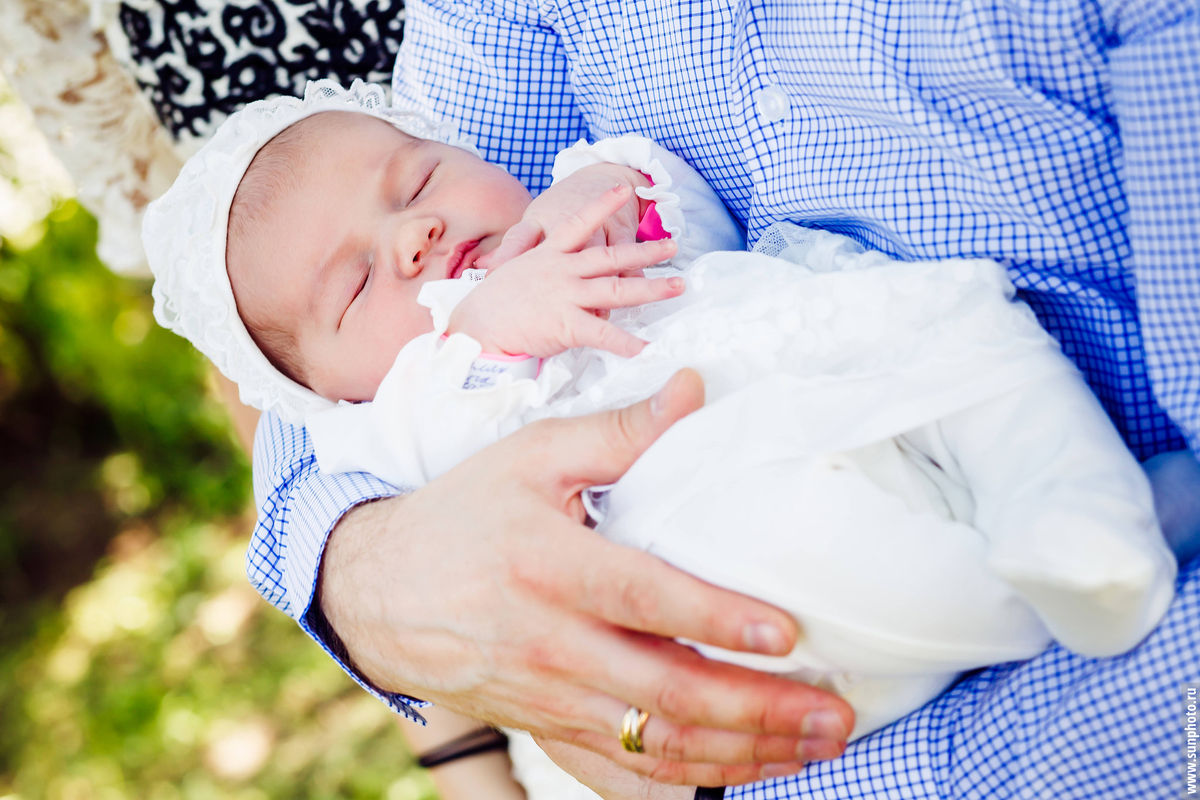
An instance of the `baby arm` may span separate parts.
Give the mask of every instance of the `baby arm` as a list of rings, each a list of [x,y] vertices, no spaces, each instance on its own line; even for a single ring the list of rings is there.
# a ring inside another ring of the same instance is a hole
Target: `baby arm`
[[[1081,377],[1073,371],[1041,379],[938,422],[949,452],[965,475],[975,500],[975,527],[989,539],[989,566],[1033,606],[1052,634],[1067,648],[1088,656],[1109,656],[1128,650],[1153,629],[1172,598],[1176,564],[1161,535],[1148,480]]]

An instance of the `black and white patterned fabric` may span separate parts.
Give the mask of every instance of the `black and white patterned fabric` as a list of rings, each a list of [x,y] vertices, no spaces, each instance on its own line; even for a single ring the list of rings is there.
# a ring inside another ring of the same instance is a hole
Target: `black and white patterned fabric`
[[[329,77],[347,86],[355,78],[386,84],[401,41],[404,21],[404,0],[124,0],[119,7],[119,25],[128,41],[128,64],[164,124],[180,144],[199,146],[226,117],[248,102],[281,94],[300,95],[306,81]]]

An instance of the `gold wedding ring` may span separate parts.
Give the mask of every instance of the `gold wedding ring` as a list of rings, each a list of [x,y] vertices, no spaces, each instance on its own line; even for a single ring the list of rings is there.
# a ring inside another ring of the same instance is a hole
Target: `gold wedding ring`
[[[641,710],[634,706],[630,706],[623,718],[619,739],[622,746],[627,752],[636,753],[644,753],[642,734],[643,729],[649,717],[649,713]]]

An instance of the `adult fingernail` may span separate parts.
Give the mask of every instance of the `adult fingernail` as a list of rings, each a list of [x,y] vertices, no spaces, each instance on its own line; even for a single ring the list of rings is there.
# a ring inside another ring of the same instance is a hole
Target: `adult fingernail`
[[[670,382],[657,393],[651,397],[649,405],[652,416],[659,416],[665,409],[667,405],[667,396],[669,392]]]
[[[804,718],[801,727],[801,736],[816,739],[829,739],[843,741],[847,738],[849,732],[841,715],[831,709],[823,709],[811,712]]]
[[[755,623],[745,626],[743,636],[745,646],[750,650],[766,654],[779,655],[785,654],[787,645],[783,632],[775,625],[768,623]]]
[[[842,741],[820,740],[809,740],[803,741],[796,747],[795,757],[805,762],[828,760],[839,757],[846,747]]]
[[[805,763],[773,763],[764,765],[761,769],[761,774],[762,778],[767,779],[787,776],[796,774],[803,770]]]

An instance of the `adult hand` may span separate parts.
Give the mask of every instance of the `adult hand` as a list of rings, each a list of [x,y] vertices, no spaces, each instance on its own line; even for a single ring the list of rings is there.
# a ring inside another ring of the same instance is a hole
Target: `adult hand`
[[[693,800],[697,786],[691,785],[665,784],[637,772],[630,765],[617,763],[589,750],[557,740],[539,738],[535,741],[557,765],[606,800]],[[790,764],[770,764],[763,767],[761,777],[765,779],[790,774],[796,770]],[[618,761],[632,760],[640,757],[627,755]]]
[[[521,221],[506,233],[500,246],[494,251],[479,258],[474,265],[478,268],[491,270],[535,247],[554,229],[571,220],[604,193],[616,188],[630,189],[626,203],[611,213],[579,248],[626,245],[636,242],[636,233],[647,203],[636,196],[635,189],[650,186],[649,180],[637,170],[616,164],[595,164],[579,170],[544,191],[526,208]]]
[[[537,744],[560,767],[606,800],[693,800],[695,793],[695,786],[673,785],[660,783],[623,767],[591,751],[555,740],[537,739]]]
[[[575,744],[613,759],[635,772],[666,783],[728,785],[799,770],[806,760],[837,756],[852,725],[853,713],[844,701],[807,685],[705,659],[672,639],[677,636],[730,649],[784,655],[797,636],[794,620],[776,608],[702,582],[642,552],[609,543],[581,524],[585,517],[579,494],[586,487],[615,481],[664,429],[703,404],[703,387],[697,374],[684,370],[654,398],[623,410],[583,418],[540,421],[487,448],[407,497],[366,504],[348,515],[331,535],[324,558],[320,603],[362,674],[381,688],[427,699],[463,714]],[[645,756],[626,754],[617,742],[622,716],[631,703],[651,713],[643,732]]]

